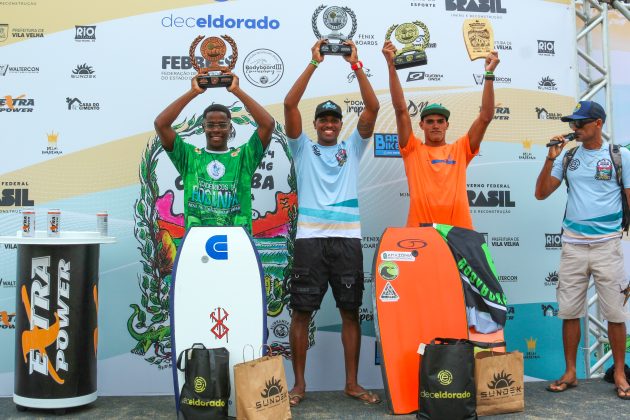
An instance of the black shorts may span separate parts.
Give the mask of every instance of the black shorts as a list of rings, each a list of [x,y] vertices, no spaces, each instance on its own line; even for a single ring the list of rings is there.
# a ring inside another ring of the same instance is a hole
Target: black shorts
[[[307,238],[295,240],[293,267],[288,286],[291,309],[307,312],[318,310],[330,283],[336,303],[337,308],[349,310],[358,309],[362,303],[364,283],[362,249],[360,239],[356,238]]]

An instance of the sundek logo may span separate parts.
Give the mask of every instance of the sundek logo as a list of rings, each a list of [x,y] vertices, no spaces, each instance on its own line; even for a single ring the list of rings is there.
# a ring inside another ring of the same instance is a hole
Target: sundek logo
[[[261,18],[236,18],[226,17],[223,14],[213,17],[213,15],[207,15],[207,17],[186,17],[174,16],[171,14],[162,18],[161,23],[162,27],[187,27],[192,28],[196,27],[203,28],[233,28],[256,29],[278,29],[281,23],[276,19],[270,19],[266,15]]]
[[[228,260],[228,250],[227,235],[214,235],[207,240],[205,248],[206,248],[206,252],[212,259],[219,260]]]

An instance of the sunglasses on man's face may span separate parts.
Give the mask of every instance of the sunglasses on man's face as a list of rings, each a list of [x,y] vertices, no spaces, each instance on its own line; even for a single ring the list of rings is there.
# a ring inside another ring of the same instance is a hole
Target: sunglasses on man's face
[[[597,120],[595,119],[582,119],[580,120],[574,120],[569,122],[569,125],[571,129],[580,129],[584,127],[586,125],[595,121]]]

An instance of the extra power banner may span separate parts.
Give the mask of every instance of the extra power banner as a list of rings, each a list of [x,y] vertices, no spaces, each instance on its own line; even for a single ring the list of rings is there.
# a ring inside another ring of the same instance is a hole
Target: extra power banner
[[[183,237],[183,183],[156,137],[152,121],[170,103],[188,90],[197,67],[212,65],[195,43],[196,37],[230,37],[218,66],[233,65],[241,87],[277,119],[271,144],[252,180],[254,239],[264,267],[270,345],[289,362],[289,313],[282,285],[291,265],[297,201],[296,182],[284,129],[283,99],[311,59],[311,49],[318,36],[331,38],[351,35],[380,104],[374,137],[362,161],[359,176],[359,194],[366,289],[360,313],[362,340],[359,380],[369,389],[382,386],[374,337],[371,262],[380,236],[386,227],[405,225],[409,200],[405,174],[397,146],[396,127],[382,45],[388,36],[399,49],[424,50],[427,64],[398,70],[415,133],[420,136],[419,114],[426,105],[437,101],[451,110],[448,143],[466,133],[480,109],[484,67],[482,59],[471,61],[465,42],[485,42],[489,39],[483,29],[471,33],[467,20],[486,20],[493,31],[493,45],[502,60],[495,72],[495,116],[486,133],[479,156],[468,167],[468,197],[475,228],[485,235],[509,304],[506,337],[510,349],[524,352],[526,375],[549,379],[562,358],[555,294],[559,230],[565,199],[562,192],[542,203],[533,199],[534,183],[546,154],[545,142],[569,130],[558,118],[573,109],[577,90],[575,12],[570,0],[395,0],[387,2],[344,1],[337,3],[305,0],[297,7],[289,0],[254,1],[160,0],[113,1],[87,5],[81,0],[0,0],[0,137],[4,150],[0,159],[0,235],[14,235],[19,227],[22,208],[34,208],[37,227],[44,228],[47,208],[61,208],[61,230],[95,231],[97,211],[109,211],[109,232],[118,243],[102,247],[100,260],[99,391],[102,395],[172,393],[168,292],[177,248]],[[355,74],[340,56],[329,55],[316,70],[299,105],[306,134],[312,138],[314,107],[329,98],[339,104],[343,112],[342,139],[352,132],[364,107]],[[308,389],[342,389],[344,375],[323,375],[325,371],[343,372],[339,313],[328,295],[309,328]],[[16,267],[17,250],[9,245],[0,249],[0,346],[6,350],[0,358],[0,395],[11,395],[17,359],[23,364],[23,354],[13,355],[16,321],[23,309]],[[173,124],[182,139],[202,148],[205,144],[200,115],[207,105],[220,102],[231,109],[233,130],[229,146],[244,144],[256,126],[241,102],[223,88],[211,88],[190,103]],[[210,314],[200,321],[208,332],[217,327]],[[612,38],[621,36],[619,21],[612,21]],[[627,44],[616,44],[627,53]],[[65,371],[55,370],[63,380]]]

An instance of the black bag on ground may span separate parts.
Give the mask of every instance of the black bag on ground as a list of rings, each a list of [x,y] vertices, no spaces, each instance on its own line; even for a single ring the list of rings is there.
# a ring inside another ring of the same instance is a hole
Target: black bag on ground
[[[463,339],[436,338],[425,347],[420,366],[419,407],[417,419],[447,419],[451,420],[466,419],[477,419],[476,408],[476,396],[474,380],[474,346],[470,341]]]
[[[614,385],[614,365],[607,369],[603,378],[606,382],[613,383]],[[624,366],[624,370],[626,377],[627,380],[630,381],[630,368],[626,363]]]
[[[230,395],[229,360],[229,351],[225,348],[218,348],[208,349],[202,344],[196,342],[192,347],[181,352],[177,360],[177,368],[185,373],[185,382],[180,392],[178,418],[180,414],[187,420],[204,419],[228,419],[228,402]]]

